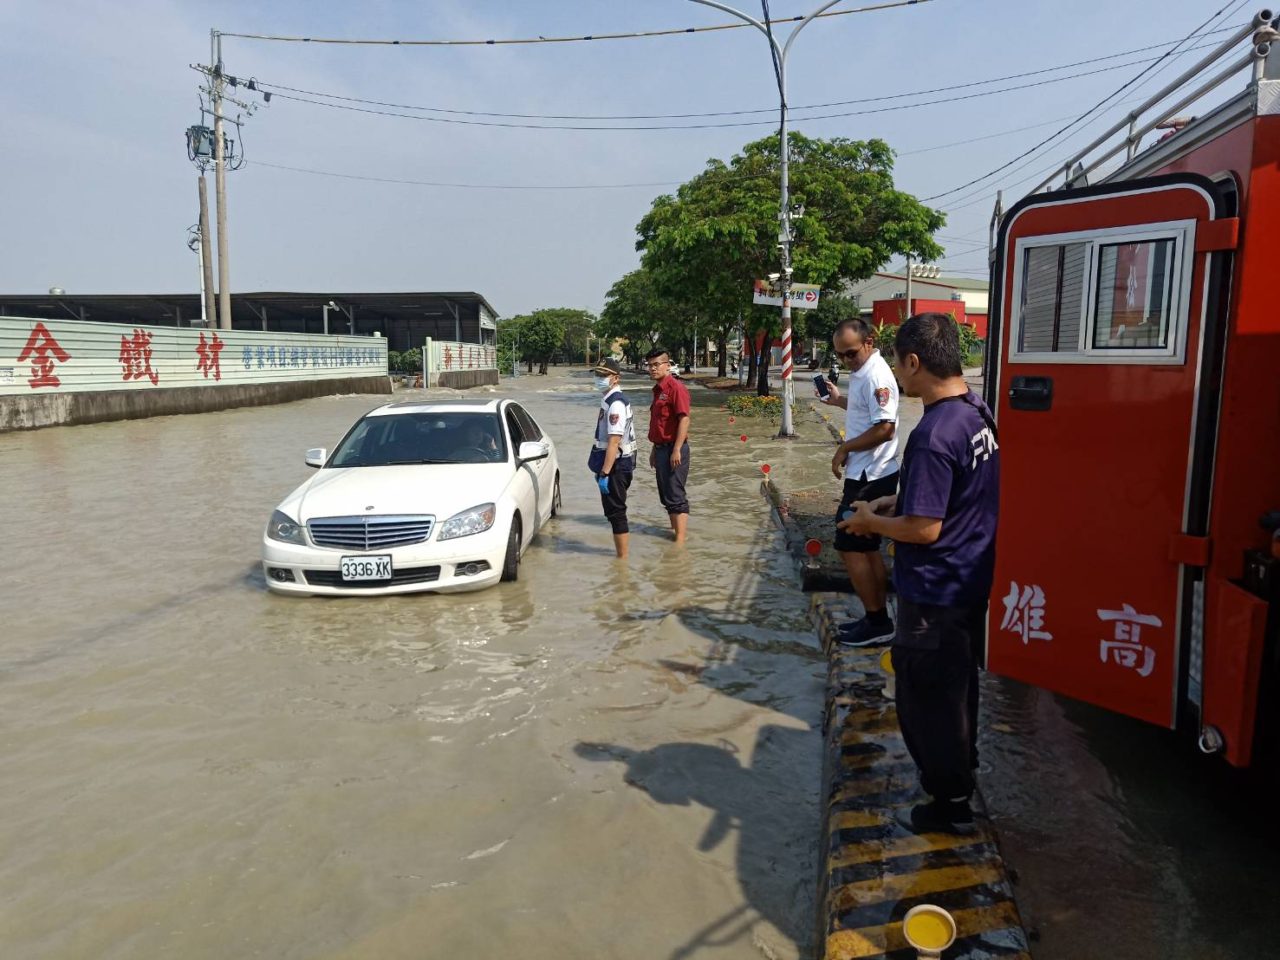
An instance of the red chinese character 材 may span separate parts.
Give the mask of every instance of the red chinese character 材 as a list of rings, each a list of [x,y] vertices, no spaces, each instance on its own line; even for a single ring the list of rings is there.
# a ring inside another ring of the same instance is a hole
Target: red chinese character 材
[[[62,363],[70,360],[70,355],[61,347],[45,325],[41,322],[36,322],[18,358],[19,364],[31,359],[32,376],[27,380],[32,388],[49,387],[59,387],[61,380],[53,373],[55,362]]]
[[[201,331],[196,349],[199,359],[197,369],[207,380],[211,375],[216,382],[221,379],[219,354],[225,345],[218,337],[216,333],[211,333],[210,338],[207,342],[205,336]]]

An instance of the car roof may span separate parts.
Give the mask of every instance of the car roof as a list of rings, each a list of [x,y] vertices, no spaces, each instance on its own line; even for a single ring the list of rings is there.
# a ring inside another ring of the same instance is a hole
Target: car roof
[[[456,398],[436,400],[409,400],[390,403],[369,412],[368,416],[387,416],[403,414],[459,412],[476,413],[497,413],[504,399],[499,397],[483,399],[462,399]]]

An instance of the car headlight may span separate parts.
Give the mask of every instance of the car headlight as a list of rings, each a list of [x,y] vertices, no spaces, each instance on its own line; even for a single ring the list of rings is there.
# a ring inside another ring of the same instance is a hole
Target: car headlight
[[[302,545],[306,545],[305,533],[302,525],[297,523],[281,511],[277,510],[272,513],[265,532],[268,538],[281,542]]]
[[[496,518],[496,505],[492,503],[485,503],[461,512],[451,517],[440,525],[437,540],[452,539],[481,533],[491,528]]]

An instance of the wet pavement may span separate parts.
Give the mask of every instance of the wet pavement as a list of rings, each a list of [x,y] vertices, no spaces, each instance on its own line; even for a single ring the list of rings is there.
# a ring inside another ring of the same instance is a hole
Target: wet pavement
[[[1280,848],[1274,798],[1278,788],[1274,759],[1260,758],[1257,769],[1238,772],[1219,758],[1200,755],[1191,739],[992,675],[982,675],[981,767],[979,781],[1006,863],[1017,878],[1014,893],[1037,960],[1087,960],[1104,957],[1228,960],[1280,955],[1280,923],[1272,906],[1280,897],[1280,881],[1270,860]],[[808,466],[790,471],[779,483],[798,528],[820,538],[837,501],[837,489],[816,449]],[[806,416],[796,418],[803,438],[817,444],[826,425]],[[903,439],[920,414],[919,402],[906,398],[902,408]],[[824,410],[839,429],[839,411]],[[856,612],[857,600],[850,595],[846,603]]]
[[[260,957],[799,957],[813,954],[824,664],[790,558],[759,491],[763,463],[782,487],[825,497],[831,440],[815,417],[798,441],[773,441],[776,425],[720,412],[721,394],[694,389],[691,544],[673,549],[646,469],[634,483],[631,563],[616,564],[585,460],[596,400],[588,376],[503,380],[559,443],[566,510],[527,553],[520,582],[469,595],[323,600],[270,596],[258,573],[258,538],[270,508],[305,475],[303,449],[333,442],[376,398],[345,397],[218,413],[0,435],[0,519],[11,538],[0,567],[0,946],[17,958]],[[1250,958],[1277,955],[1274,784],[1238,774],[1164,732],[992,677],[985,678],[981,783],[1038,960],[1108,957]],[[645,383],[634,383],[639,429],[644,428]]]
[[[1235,960],[1280,956],[1280,923],[1274,906],[1280,897],[1280,880],[1272,859],[1280,849],[1274,773],[1233,770],[1219,758],[1200,755],[1188,738],[1010,681],[987,677],[979,780],[1008,865],[1017,872],[1016,896],[1037,960],[1091,958]]]
[[[272,506],[307,474],[303,450],[332,443],[376,398],[348,397],[206,414],[0,435],[1,515],[11,543],[0,563],[0,766],[0,943],[7,958],[253,957],[794,957],[808,955],[813,940],[824,665],[791,567],[758,489],[763,456],[790,457],[785,444],[711,428],[717,396],[696,390],[689,547],[674,548],[647,469],[633,485],[633,550],[628,566],[617,564],[585,460],[597,404],[588,376],[504,380],[559,444],[566,511],[527,552],[519,581],[476,594],[330,600],[277,597],[265,591],[257,563],[261,529]],[[642,381],[635,392],[644,429]]]

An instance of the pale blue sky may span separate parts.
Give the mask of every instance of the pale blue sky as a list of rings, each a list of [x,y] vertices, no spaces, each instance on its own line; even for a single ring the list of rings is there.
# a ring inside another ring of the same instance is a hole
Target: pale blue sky
[[[196,220],[196,174],[185,154],[183,130],[199,120],[196,75],[187,64],[209,58],[209,30],[318,36],[458,39],[613,32],[726,23],[726,15],[684,0],[448,0],[444,2],[128,2],[9,0],[0,6],[0,56],[8,81],[1,86],[0,293],[42,292],[55,283],[72,293],[187,292],[198,287],[197,259],[185,246],[186,228]],[[232,290],[477,290],[504,315],[560,304],[599,310],[610,283],[637,264],[633,228],[661,187],[591,190],[478,190],[361,182],[254,166],[254,161],[362,176],[484,184],[561,185],[680,181],[770,130],[776,115],[719,118],[769,121],[761,126],[694,130],[604,131],[503,129],[364,115],[276,99],[244,125],[247,166],[229,176]],[[340,95],[461,110],[564,114],[669,114],[777,107],[776,91],[763,37],[746,29],[654,39],[507,47],[422,48],[345,47],[224,40],[227,73]],[[1050,67],[1179,39],[1228,0],[934,0],[916,6],[817,21],[795,42],[788,76],[792,105],[852,100],[965,83]],[[883,137],[899,152],[897,183],[922,197],[949,189],[1013,157],[1100,99],[1142,69],[1135,65],[1059,83],[953,103],[794,124],[810,136]],[[949,249],[942,269],[980,271],[993,191],[1048,166],[1106,126],[1098,122],[1025,168],[937,203],[952,212],[942,234]],[[818,0],[773,0],[774,16],[806,13]],[[1149,93],[1203,54],[1189,54],[1150,83]],[[1220,24],[1243,24],[1259,4],[1241,2]],[[926,148],[1033,125],[1038,127],[945,149]],[[1123,64],[1164,51],[1160,49],[1062,73]],[[738,4],[758,15],[758,2]]]

